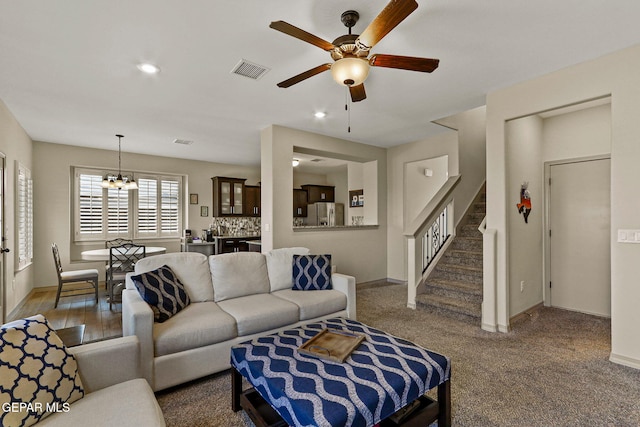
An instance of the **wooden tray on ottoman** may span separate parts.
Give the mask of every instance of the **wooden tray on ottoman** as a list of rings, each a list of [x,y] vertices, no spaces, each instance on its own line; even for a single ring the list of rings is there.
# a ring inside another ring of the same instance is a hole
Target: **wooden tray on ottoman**
[[[311,356],[330,360],[341,363],[356,349],[365,338],[365,336],[346,331],[335,329],[329,329],[325,328],[298,348],[299,353]]]

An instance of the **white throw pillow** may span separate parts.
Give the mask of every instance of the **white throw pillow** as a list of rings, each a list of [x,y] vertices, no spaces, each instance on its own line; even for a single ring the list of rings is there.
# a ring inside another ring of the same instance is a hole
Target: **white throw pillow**
[[[135,268],[135,273],[139,274],[150,271],[156,270],[165,265],[169,266],[179,280],[183,285],[188,295],[191,302],[214,301],[214,294],[207,256],[203,254],[194,252],[179,252],[177,253],[170,253],[151,256],[142,259],[137,262]]]
[[[210,256],[209,260],[211,275],[211,279],[213,284],[215,297],[215,302],[250,295],[269,292],[269,280],[265,260],[265,256],[260,253],[254,252],[238,252]]]
[[[293,284],[292,275],[293,259],[293,255],[309,255],[309,249],[304,247],[291,247],[289,248],[284,248],[274,249],[266,253],[266,260],[271,292],[286,289],[291,289]]]

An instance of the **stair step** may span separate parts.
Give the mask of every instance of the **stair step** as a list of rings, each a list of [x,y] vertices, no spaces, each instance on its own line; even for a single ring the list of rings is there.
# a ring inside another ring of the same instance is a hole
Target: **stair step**
[[[463,282],[467,282],[475,284],[482,284],[483,276],[483,271],[482,267],[471,266],[458,264],[447,264],[440,261],[429,277],[448,280]]]
[[[472,210],[474,213],[483,212],[481,213],[486,213],[486,202],[476,202],[473,206]]]
[[[421,294],[416,297],[416,304],[422,308],[431,309],[444,314],[452,315],[463,320],[471,320],[475,322],[479,321],[481,318],[481,306],[480,304],[468,302],[430,294]]]
[[[461,236],[457,235],[454,239],[450,247],[450,248],[458,250],[476,250],[474,251],[482,250],[483,244],[483,240],[482,235],[475,237],[465,236]]]
[[[468,266],[483,269],[483,258],[482,253],[478,254],[474,251],[456,251],[456,253],[445,253],[444,257],[442,260],[443,263],[458,266]]]
[[[475,298],[469,298],[470,301],[475,301],[477,297],[482,297],[483,290],[482,285],[473,283],[434,278],[435,279],[428,279],[425,283],[426,293],[438,293],[442,294],[446,293],[457,294],[464,294]]]
[[[465,237],[473,237],[482,236],[482,234],[478,229],[480,223],[476,224],[466,224],[461,227],[459,232],[457,235]]]

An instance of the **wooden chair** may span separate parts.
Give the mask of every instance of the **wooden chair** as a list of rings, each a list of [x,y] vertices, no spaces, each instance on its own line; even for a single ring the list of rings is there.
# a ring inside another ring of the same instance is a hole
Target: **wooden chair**
[[[110,249],[111,247],[118,246],[128,243],[132,243],[134,242],[130,239],[117,238],[115,239],[105,241],[105,249]],[[108,281],[110,264],[108,260],[106,263],[105,270],[105,289],[108,289]]]
[[[68,289],[63,290],[63,285],[71,283],[80,283],[84,282],[91,283],[95,293],[96,305],[98,302],[98,286],[99,274],[97,269],[90,269],[67,271],[63,271],[58,248],[56,243],[52,243],[52,248],[53,256],[58,278],[58,286],[54,308],[56,309],[62,292],[72,292],[80,290],[92,289],[87,287]],[[85,295],[89,293],[84,293],[82,294],[73,294],[76,295]]]
[[[143,245],[139,245],[131,243],[125,243],[118,246],[113,246],[110,248],[107,285],[109,292],[109,306],[111,310],[115,295],[114,290],[115,286],[123,286],[126,277],[126,273],[134,271],[136,262],[146,256],[146,247]]]

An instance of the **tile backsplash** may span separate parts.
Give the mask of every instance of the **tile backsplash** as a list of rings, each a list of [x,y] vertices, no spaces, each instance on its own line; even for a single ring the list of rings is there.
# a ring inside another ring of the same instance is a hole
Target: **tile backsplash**
[[[222,217],[214,217],[210,225],[210,229],[214,231],[214,234],[220,235],[225,234],[233,235],[236,234],[259,234],[261,230],[261,217],[236,217],[232,218]]]

